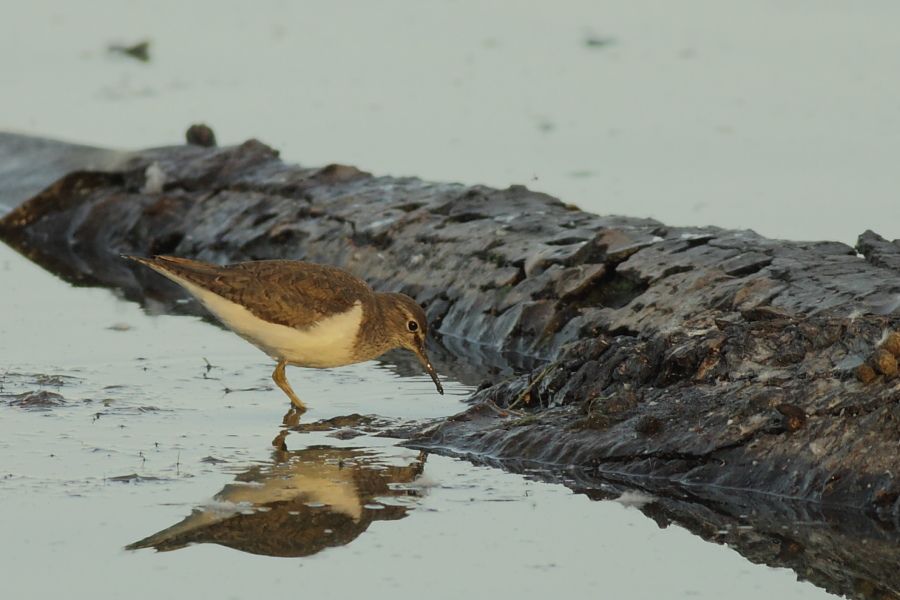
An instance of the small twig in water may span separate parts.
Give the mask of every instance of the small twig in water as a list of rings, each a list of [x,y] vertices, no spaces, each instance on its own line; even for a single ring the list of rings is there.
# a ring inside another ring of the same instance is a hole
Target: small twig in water
[[[211,370],[219,368],[218,366],[211,364],[209,360],[205,357],[202,357],[205,363],[205,370],[202,375],[204,379],[219,379],[217,378],[212,378],[208,375]]]
[[[525,400],[526,397],[529,397],[529,401],[524,402],[527,404],[530,402],[530,394],[535,385],[537,385],[557,363],[552,363],[547,366],[533,379],[529,382],[525,389],[517,396],[516,400],[507,407],[508,410],[511,410],[521,402]]]
[[[226,387],[224,388],[224,392],[226,395],[231,393],[240,392],[263,391],[267,391],[272,389],[266,386],[260,386],[256,387],[244,388],[237,389],[233,389]]]
[[[506,417],[512,414],[521,417],[525,417],[526,413],[522,411],[515,410],[511,408],[502,408],[497,405],[494,401],[490,400],[485,400],[484,405],[496,412],[500,417]]]

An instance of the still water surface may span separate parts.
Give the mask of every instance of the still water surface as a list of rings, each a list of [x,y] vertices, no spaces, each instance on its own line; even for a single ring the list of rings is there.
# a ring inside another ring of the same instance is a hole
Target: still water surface
[[[900,149],[898,4],[889,2],[690,0],[680,3],[581,0],[564,3],[458,2],[138,2],[39,0],[5,6],[0,24],[0,128],[114,147],[140,147],[178,142],[187,123],[207,120],[227,144],[256,136],[306,164],[351,163],[376,172],[502,186],[521,182],[597,212],[655,217],[672,224],[751,227],[766,235],[847,241],[874,224],[888,237],[900,237],[895,197],[900,180],[893,161]],[[391,425],[454,414],[471,388],[450,379],[439,397],[425,374],[400,378],[390,364],[371,363],[322,372],[291,369],[289,379],[311,407],[306,423],[357,414],[380,416],[373,424],[351,419],[336,428],[290,432],[276,450],[286,399],[270,382],[271,362],[237,337],[190,316],[149,315],[105,289],[72,288],[0,244],[0,577],[4,596],[30,598],[290,597],[413,596],[421,598],[591,596],[618,598],[831,598],[790,571],[753,564],[727,547],[708,543],[676,525],[664,529],[625,503],[591,501],[565,487],[404,448],[378,434]],[[107,45],[151,39],[149,63],[111,55]],[[36,391],[60,394],[62,404],[41,410],[16,406],[20,394]]]
[[[327,598],[406,596],[447,599],[475,593],[497,597],[542,598],[565,591],[575,597],[600,594],[617,598],[823,598],[832,596],[798,579],[793,571],[751,564],[729,548],[705,542],[676,525],[663,530],[637,510],[616,502],[594,502],[563,487],[450,458],[397,447],[397,440],[376,435],[387,425],[448,415],[465,408],[462,399],[472,389],[450,380],[445,397],[436,394],[426,374],[401,379],[386,365],[370,363],[326,371],[289,370],[289,377],[311,406],[305,423],[355,414],[379,416],[373,424],[350,419],[336,430],[291,431],[284,439],[287,452],[272,447],[288,402],[270,382],[271,363],[258,351],[232,334],[191,316],[151,316],[107,290],[70,287],[0,243],[0,465],[0,561],[4,591],[12,597],[152,598],[197,596],[224,598],[292,596]],[[14,406],[22,392],[42,391],[60,394],[63,404],[42,409]],[[172,551],[125,550],[132,543]]]

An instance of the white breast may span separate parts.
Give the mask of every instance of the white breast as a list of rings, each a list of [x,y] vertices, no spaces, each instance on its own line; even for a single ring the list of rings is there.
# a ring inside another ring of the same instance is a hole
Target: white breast
[[[159,269],[160,272],[186,289],[229,328],[276,360],[284,359],[290,364],[298,366],[324,368],[345,365],[353,362],[353,347],[363,315],[362,305],[358,300],[349,310],[323,319],[310,328],[302,330],[287,326],[271,323],[257,317],[245,308],[184,279]]]

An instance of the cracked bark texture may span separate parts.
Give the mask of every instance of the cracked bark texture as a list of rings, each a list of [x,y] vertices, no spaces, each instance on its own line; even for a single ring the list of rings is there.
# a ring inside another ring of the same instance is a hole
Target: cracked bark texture
[[[803,243],[769,240],[749,231],[668,227],[653,220],[596,216],[519,186],[503,190],[369,175],[352,167],[305,168],[283,164],[273,150],[254,140],[233,148],[186,146],[122,153],[0,133],[0,204],[14,206],[37,193],[0,220],[0,237],[43,266],[76,284],[114,286],[152,311],[200,311],[196,305],[175,303],[182,293],[168,282],[121,262],[118,253],[172,253],[218,262],[278,257],[302,258],[346,267],[379,288],[408,292],[425,305],[438,333],[442,370],[479,386],[469,411],[411,434],[410,445],[455,454],[567,485],[596,499],[612,498],[631,488],[654,495],[639,508],[663,528],[675,522],[707,540],[727,544],[754,562],[795,569],[800,578],[850,598],[900,598],[895,558],[900,528],[897,380],[891,373],[892,339],[884,334],[898,326],[900,245],[866,231],[855,248],[832,242]],[[419,368],[397,356],[400,371]]]
[[[524,372],[492,377],[473,397],[473,409],[422,432],[409,443],[423,448],[586,468],[600,477],[612,474],[666,479],[684,485],[716,485],[864,509],[894,518],[900,512],[898,379],[882,373],[864,385],[854,374],[873,355],[885,332],[898,326],[900,245],[866,231],[856,248],[834,242],[772,241],[749,231],[667,226],[654,220],[594,215],[519,185],[504,190],[372,175],[341,164],[313,169],[283,163],[272,149],[253,139],[235,148],[180,146],[119,155],[116,170],[72,172],[6,215],[0,224],[0,236],[29,257],[79,283],[118,286],[133,296],[166,299],[173,289],[148,272],[135,270],[118,259],[118,253],[170,253],[219,263],[270,258],[297,258],[343,266],[382,290],[404,291],[423,304],[436,332],[451,350],[458,339],[507,357]]]

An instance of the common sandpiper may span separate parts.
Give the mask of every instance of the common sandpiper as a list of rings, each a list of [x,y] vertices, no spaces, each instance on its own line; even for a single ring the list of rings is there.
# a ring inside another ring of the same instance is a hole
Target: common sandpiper
[[[443,389],[437,374],[426,352],[427,319],[423,309],[409,296],[399,293],[377,293],[365,282],[340,268],[296,260],[265,260],[244,262],[221,266],[195,260],[170,256],[142,257],[124,256],[151,268],[184,288],[227,327],[263,351],[277,362],[272,378],[288,397],[296,411],[305,412],[306,406],[293,391],[285,376],[286,365],[317,368],[331,368],[370,360],[394,348],[404,348],[414,352],[442,395]]]

